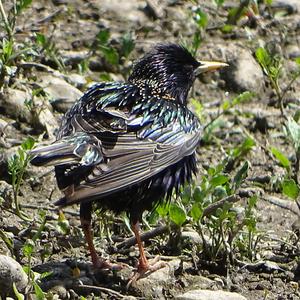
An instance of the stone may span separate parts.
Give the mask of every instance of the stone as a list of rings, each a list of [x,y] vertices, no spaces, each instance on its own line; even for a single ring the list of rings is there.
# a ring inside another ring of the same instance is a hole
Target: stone
[[[23,292],[25,289],[28,283],[28,278],[26,274],[23,270],[21,265],[12,258],[8,256],[2,255],[0,255],[0,296],[5,299],[5,297],[9,296],[13,296],[13,283],[15,283],[16,287],[19,292]]]
[[[200,244],[202,243],[202,239],[199,234],[195,231],[184,231],[181,233],[181,237],[183,241],[183,242],[187,242],[193,244]]]
[[[71,84],[77,88],[83,88],[87,83],[87,82],[84,76],[77,74],[73,73],[68,76],[68,80]]]
[[[72,106],[75,101],[81,97],[83,93],[79,90],[61,78],[56,77],[48,74],[41,76],[39,84],[44,90],[50,96],[51,100],[50,102],[54,109],[60,112],[64,113]]]
[[[31,97],[30,93],[27,91],[25,91],[17,89],[7,88],[4,93],[0,93],[0,106],[4,108],[5,109],[5,113],[6,115],[18,120],[25,121],[30,124],[31,118],[31,114],[29,110],[25,107],[25,103],[26,99],[30,99]]]
[[[289,14],[293,14],[299,12],[300,12],[300,1],[298,0],[273,0],[271,4],[271,8],[276,10],[277,9],[283,10],[284,9]]]
[[[182,294],[175,296],[175,300],[217,300],[215,299],[222,300],[247,300],[245,297],[237,293],[233,292],[229,292],[221,290],[211,291],[213,290],[203,290],[197,289],[199,290],[192,290]]]
[[[41,133],[46,129],[49,136],[52,137],[55,129],[58,127],[58,123],[52,113],[52,109],[48,102],[44,98],[33,96],[32,95],[31,91],[24,91],[16,89],[7,88],[5,93],[0,95],[0,106],[3,106],[7,115],[22,122],[23,121],[29,124]],[[27,106],[25,101],[30,101],[33,100],[32,108]]]
[[[249,50],[244,49],[242,48],[236,47],[230,49],[226,54],[226,61],[229,65],[229,67],[223,69],[220,73],[222,78],[225,82],[227,88],[237,93],[240,93],[246,91],[251,91],[257,93],[261,93],[264,87],[265,78],[262,70],[260,66],[254,58]]]

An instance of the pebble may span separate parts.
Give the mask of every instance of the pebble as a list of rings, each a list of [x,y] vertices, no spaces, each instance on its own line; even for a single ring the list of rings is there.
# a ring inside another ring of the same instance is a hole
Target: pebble
[[[54,131],[58,126],[57,122],[51,110],[52,109],[46,100],[36,97],[34,99],[34,107],[33,109],[26,107],[26,101],[31,100],[32,96],[30,91],[24,91],[16,89],[7,88],[5,93],[0,96],[0,106],[4,107],[6,115],[20,121],[24,121],[32,126],[36,129],[40,129],[38,132],[46,130],[49,136],[53,136]]]
[[[60,78],[47,74],[41,76],[39,84],[45,91],[50,96],[51,100],[50,102],[54,109],[60,112],[64,113],[72,106],[74,102],[82,96],[82,92],[64,80]]]
[[[26,274],[23,270],[21,265],[11,257],[3,255],[0,254],[0,298],[6,299],[5,297],[14,295],[13,294],[12,286],[14,282],[16,286],[16,287],[19,292],[23,292],[26,287],[28,283],[28,278]]]
[[[175,300],[217,300],[215,299],[222,300],[247,300],[245,297],[237,293],[233,292],[228,292],[221,290],[212,291],[210,290],[203,290],[197,289],[199,290],[192,290],[182,294],[175,296]]]
[[[261,93],[264,87],[265,78],[262,70],[260,66],[252,55],[252,54],[249,50],[237,47],[233,48],[229,48],[229,50],[226,54],[227,60],[226,60],[230,67],[225,68],[220,72],[221,76],[225,81],[227,88],[235,92],[240,93],[246,91],[251,91],[257,93]]]
[[[200,244],[202,243],[202,239],[199,234],[195,231],[183,231],[181,235],[181,240],[182,238],[183,242],[187,242],[193,244]]]
[[[30,123],[31,119],[31,114],[29,110],[25,106],[25,100],[31,98],[31,96],[29,92],[22,91],[17,89],[7,88],[4,93],[0,93],[0,106],[4,108],[5,110],[5,114],[15,119],[26,121],[28,123]]]

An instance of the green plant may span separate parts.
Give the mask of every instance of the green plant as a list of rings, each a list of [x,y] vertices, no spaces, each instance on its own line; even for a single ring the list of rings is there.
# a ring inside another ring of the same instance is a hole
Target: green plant
[[[36,39],[36,43],[37,45],[40,49],[41,54],[44,53],[46,57],[47,58],[55,63],[58,68],[63,71],[67,70],[66,69],[62,58],[59,50],[56,46],[54,41],[53,43],[52,37],[48,38],[44,34],[40,33],[36,33],[35,37]]]
[[[13,75],[14,71],[15,70],[11,67],[15,64],[16,60],[27,53],[31,53],[32,51],[31,47],[27,47],[24,45],[16,45],[14,36],[15,34],[15,30],[16,18],[31,4],[32,0],[23,0],[13,1],[13,4],[7,14],[5,10],[3,5],[2,0],[0,0],[0,29],[4,29],[6,36],[0,42],[0,90],[5,83],[5,77]]]
[[[192,40],[187,41],[183,41],[183,44],[191,53],[194,57],[196,55],[199,48],[203,39],[203,35],[208,23],[208,17],[206,13],[199,7],[197,5],[197,7],[193,9],[191,13],[191,17],[195,23],[196,25],[196,29],[192,37]]]
[[[15,212],[20,218],[25,219],[27,220],[27,216],[23,215],[20,209],[19,201],[18,200],[18,196],[20,188],[23,178],[25,172],[30,159],[30,157],[27,153],[27,151],[32,149],[35,144],[35,140],[29,136],[21,145],[18,150],[16,154],[15,154],[9,159],[8,164],[8,169],[9,173],[11,176],[13,192],[14,200],[14,208]]]
[[[241,104],[245,103],[251,100],[254,95],[254,93],[247,91],[240,94],[234,98],[230,100],[225,100],[220,106],[218,110],[218,113],[208,122],[204,125],[204,131],[203,135],[202,140],[205,144],[208,144],[214,137],[213,135],[214,131],[221,127],[225,125],[225,121],[221,118],[224,114],[228,113],[237,106]],[[192,100],[191,104],[195,107],[195,111],[196,115],[201,119],[199,120],[204,120],[203,111],[203,109],[201,105],[197,100]]]
[[[43,231],[44,231],[47,220],[46,217],[46,212],[44,211],[39,211],[37,223],[39,223],[39,226],[36,232],[32,238],[33,239],[27,239],[22,248],[24,256],[25,256],[28,262],[26,266],[22,267],[28,276],[29,284],[33,290],[34,291],[30,290],[29,289],[28,294],[34,293],[38,300],[42,300],[45,299],[45,295],[38,283],[38,281],[46,276],[51,275],[48,273],[40,275],[32,271],[32,258],[36,250],[36,244],[40,238]]]
[[[277,99],[278,105],[281,111],[281,115],[287,119],[284,110],[284,97],[295,81],[300,75],[300,59],[295,60],[299,67],[297,71],[293,73],[289,82],[286,87],[282,89],[279,83],[282,68],[282,64],[283,58],[277,54],[272,55],[268,50],[262,47],[256,49],[255,55],[257,60],[270,80],[271,85],[275,92]]]
[[[116,49],[112,46],[110,44],[110,33],[108,29],[102,29],[104,30],[100,30],[96,37],[97,42],[97,46],[106,61],[110,64],[114,66],[117,66],[119,63],[119,54]]]

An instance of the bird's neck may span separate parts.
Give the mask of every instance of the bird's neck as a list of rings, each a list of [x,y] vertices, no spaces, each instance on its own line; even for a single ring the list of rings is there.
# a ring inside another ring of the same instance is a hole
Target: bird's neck
[[[167,100],[175,102],[186,105],[188,91],[186,91],[186,92],[181,89],[177,89],[173,86],[169,88],[169,85],[164,85],[163,83],[156,80],[148,79],[144,80],[132,80],[131,83],[138,86],[140,90],[143,97],[143,98],[154,97],[163,98]]]

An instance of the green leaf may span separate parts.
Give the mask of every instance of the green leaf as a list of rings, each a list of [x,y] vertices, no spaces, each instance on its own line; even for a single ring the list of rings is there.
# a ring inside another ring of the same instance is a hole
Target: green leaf
[[[172,203],[169,207],[169,216],[172,221],[177,225],[180,227],[186,220],[186,212],[180,207],[176,204]]]
[[[225,100],[222,105],[222,106],[223,111],[226,111],[230,109],[231,107],[231,102],[229,100]]]
[[[207,14],[200,9],[201,8],[197,8],[195,11],[195,16],[194,18],[197,24],[200,28],[205,28],[207,26],[208,20]]]
[[[181,200],[184,205],[187,204],[189,204],[191,200],[192,196],[192,190],[190,185],[185,185],[183,190],[180,195]]]
[[[13,282],[13,290],[15,295],[17,299],[18,300],[23,300],[25,299],[24,295],[23,295],[20,293],[19,292],[17,289],[16,284],[15,286],[15,282]]]
[[[284,194],[289,197],[295,200],[298,198],[299,194],[299,188],[295,181],[292,179],[285,179],[282,183],[282,190],[283,194]]]
[[[47,39],[45,35],[41,33],[37,33],[35,34],[36,40],[36,42],[43,47],[46,45],[47,41]]]
[[[34,281],[33,280],[33,284],[36,298],[38,299],[36,300],[43,300],[45,299],[45,295],[44,293],[38,284]]]
[[[271,63],[271,58],[269,54],[265,48],[261,47],[260,47],[258,48],[257,48],[255,53],[257,60],[259,63],[263,68],[266,74],[270,73],[269,72],[268,67]]]
[[[100,45],[107,45],[108,41],[110,37],[110,34],[108,29],[102,29],[104,30],[100,30],[98,34],[97,33],[96,37]]]
[[[26,150],[30,150],[34,147],[35,143],[35,139],[31,137],[29,137],[21,144],[21,148],[26,151]]]
[[[254,95],[254,93],[252,92],[246,91],[240,94],[232,100],[232,106],[238,105],[238,104],[246,102],[250,100]]]
[[[237,189],[245,178],[246,178],[249,168],[249,162],[247,161],[245,161],[241,168],[238,171],[234,177],[233,181],[235,185],[236,190]]]
[[[169,211],[169,205],[165,203],[163,203],[159,204],[156,208],[156,210],[160,217],[165,218],[167,215]]]
[[[106,82],[112,81],[112,78],[109,73],[103,72],[101,73],[100,73],[99,77],[101,82],[102,81],[108,81]]]
[[[214,0],[215,4],[219,7],[223,5],[225,0]]]
[[[119,55],[117,51],[117,50],[112,47],[102,47],[101,50],[104,56],[106,61],[112,65],[117,65],[119,62]]]
[[[127,58],[133,50],[135,46],[135,43],[131,32],[129,32],[122,36],[121,41],[121,52],[124,57]]]
[[[194,203],[192,207],[190,212],[191,216],[195,222],[200,221],[198,220],[202,217],[203,213],[203,210],[200,204],[201,203]]]
[[[32,255],[34,251],[35,246],[33,240],[29,239],[27,239],[22,249],[25,256],[25,257],[30,258]]]
[[[19,0],[17,1],[16,2],[16,13],[19,14],[25,9],[32,3],[32,0]]]
[[[282,166],[286,168],[290,168],[290,162],[289,160],[281,151],[274,147],[271,147],[271,152],[280,163]]]
[[[225,183],[229,181],[229,177],[226,175],[221,174],[214,176],[210,181],[211,186],[214,187],[225,184]]]
[[[247,153],[256,145],[254,140],[250,137],[247,137],[240,146],[239,146],[233,150],[233,157],[236,158],[237,158],[246,154]]]
[[[196,186],[193,192],[193,200],[196,202],[202,202],[204,198],[205,195],[204,194],[202,191],[201,187],[200,186]]]
[[[226,188],[223,186],[216,186],[213,192],[213,194],[217,201],[218,200],[219,200],[226,197],[227,196],[228,196]]]
[[[233,31],[234,27],[233,25],[229,24],[225,24],[221,29],[222,33],[226,33],[224,34],[228,33],[231,33]]]
[[[189,100],[191,101],[190,102],[194,109],[194,111],[197,116],[197,117],[201,118],[203,110],[203,106],[197,99],[193,98]]]

